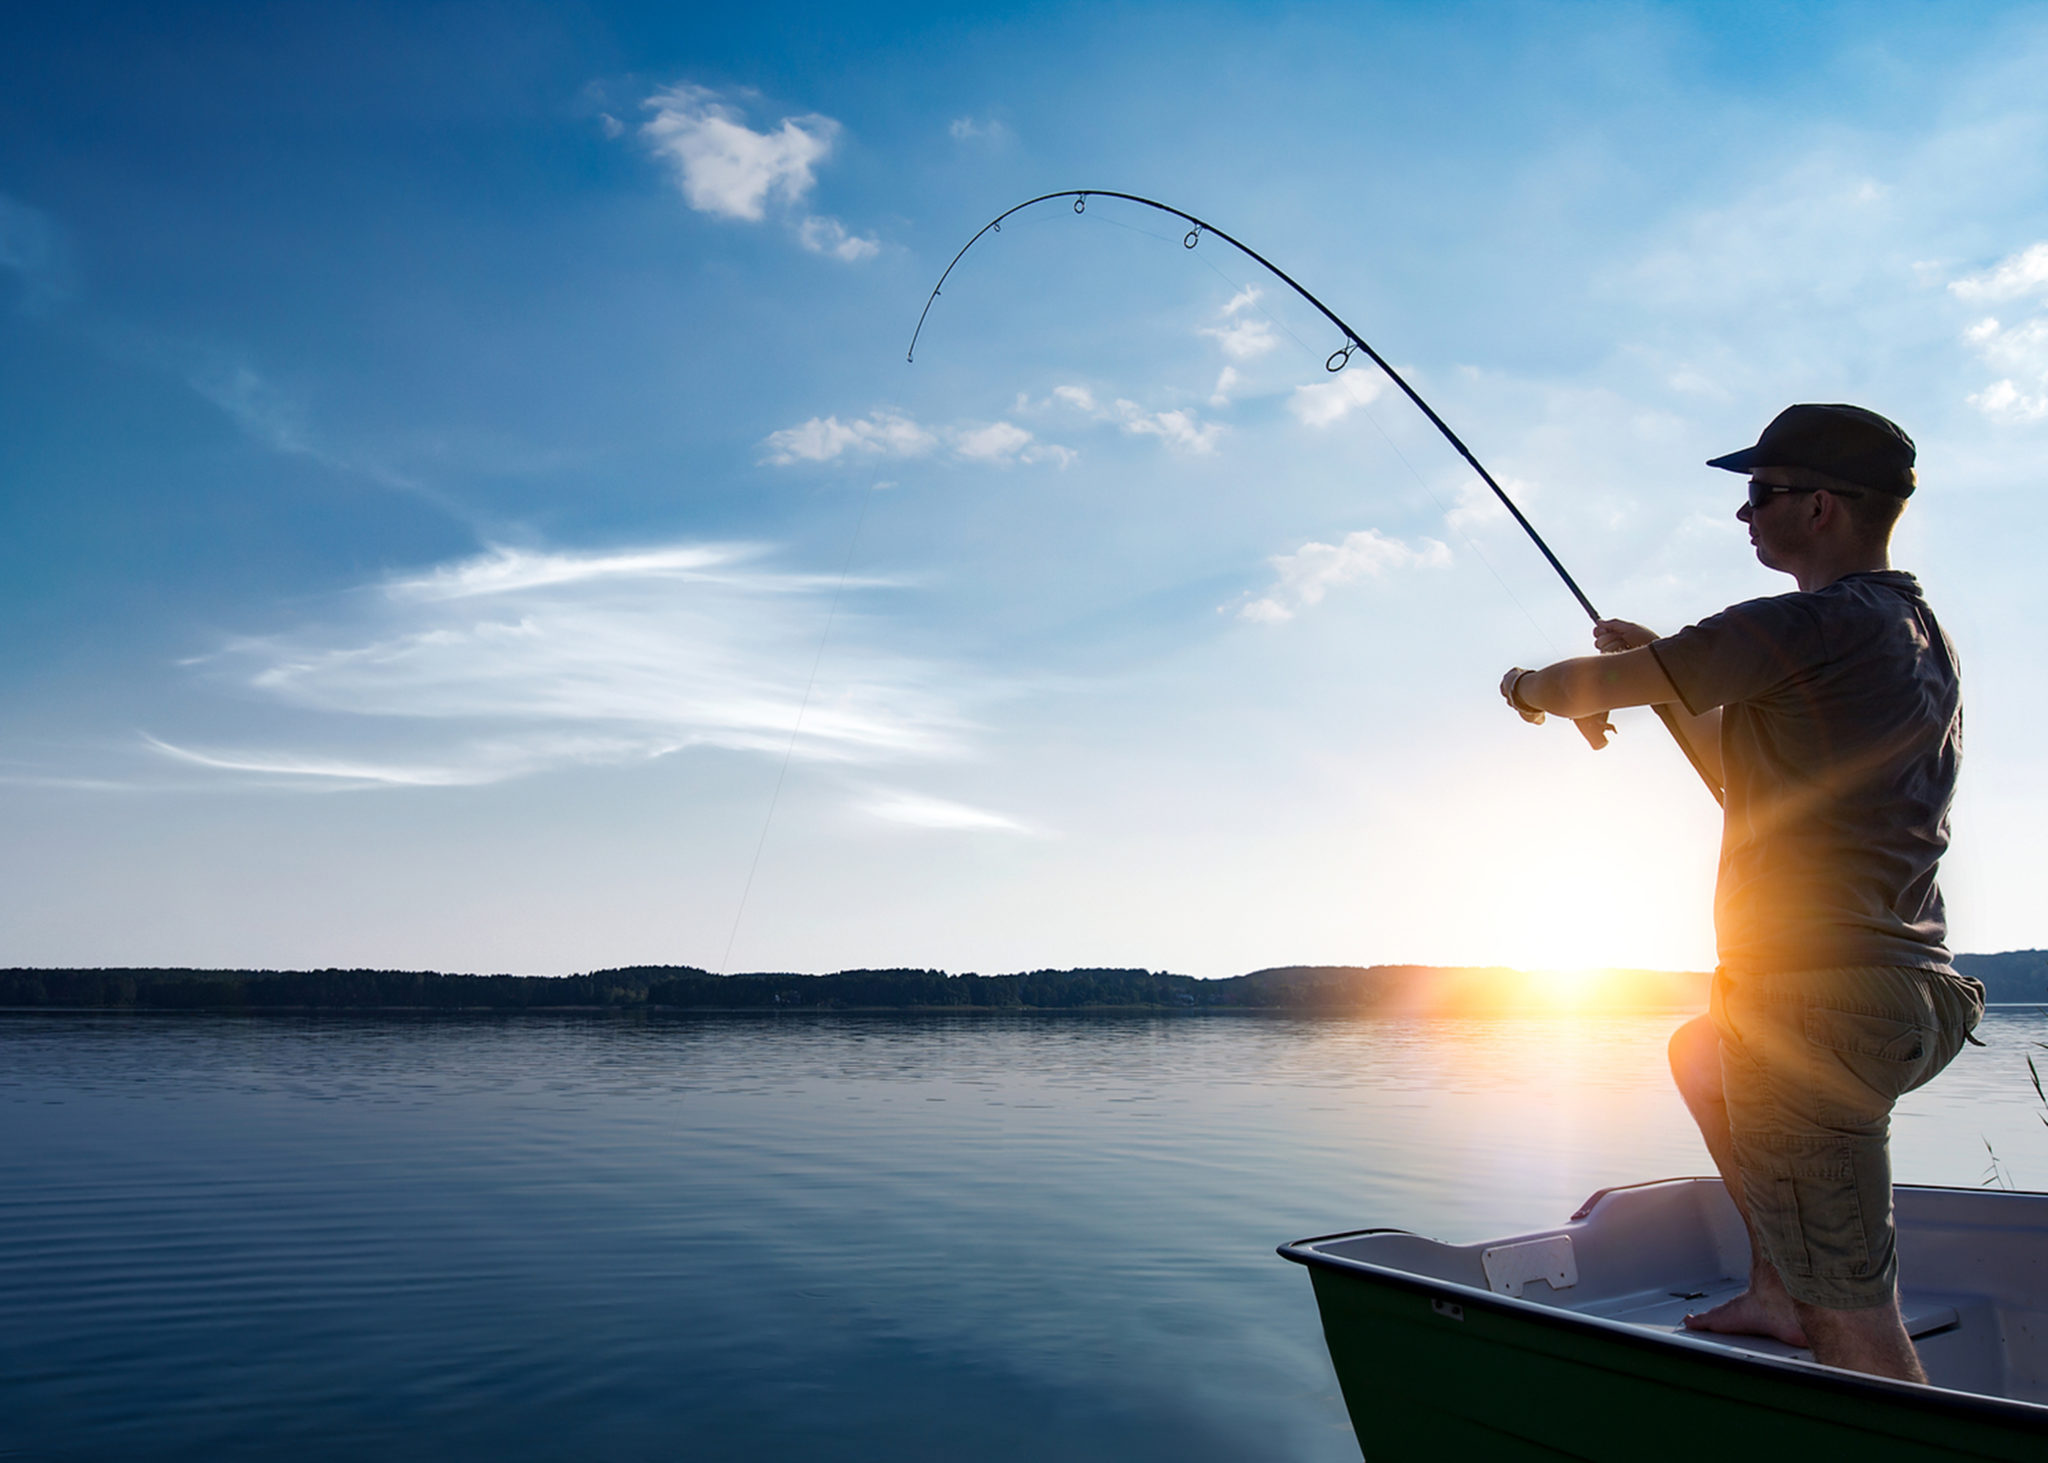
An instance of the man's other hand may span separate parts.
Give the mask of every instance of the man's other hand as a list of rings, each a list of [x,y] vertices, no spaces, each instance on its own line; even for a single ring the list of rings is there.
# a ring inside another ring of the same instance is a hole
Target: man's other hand
[[[1660,638],[1656,633],[1638,624],[1619,619],[1597,620],[1593,627],[1593,636],[1596,649],[1604,655],[1645,647]]]
[[[1574,724],[1591,748],[1597,751],[1604,748],[1615,730],[1606,713],[1595,714],[1574,720]]]
[[[1541,725],[1547,716],[1543,711],[1535,709],[1518,699],[1515,688],[1518,680],[1529,673],[1526,669],[1517,667],[1509,669],[1500,682],[1500,692],[1511,708],[1527,722],[1533,725]]]

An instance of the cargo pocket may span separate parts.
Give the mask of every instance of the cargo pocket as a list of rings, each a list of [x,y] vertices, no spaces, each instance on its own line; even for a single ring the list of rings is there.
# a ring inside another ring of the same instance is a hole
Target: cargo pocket
[[[1789,1269],[1795,1297],[1815,1304],[1837,1305],[1880,1272],[1887,1235],[1873,1233],[1862,1183],[1850,1144],[1830,1144],[1788,1156],[1791,1175],[1778,1181],[1778,1207],[1789,1232],[1773,1236],[1767,1247],[1793,1256]]]
[[[1829,1126],[1845,1121],[1854,1127],[1883,1122],[1898,1097],[1921,1081],[1935,1044],[1935,1034],[1922,1023],[1813,1005],[1804,1012],[1804,1036],[1818,1054],[1832,1054],[1840,1070],[1834,1073],[1816,1072],[1817,1096],[1833,1114],[1822,1118]]]

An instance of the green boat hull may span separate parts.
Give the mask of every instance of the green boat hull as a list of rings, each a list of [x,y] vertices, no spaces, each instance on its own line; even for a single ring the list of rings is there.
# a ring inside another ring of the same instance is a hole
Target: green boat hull
[[[1784,1356],[1600,1315],[1599,1282],[1629,1258],[1614,1259],[1597,1226],[1632,1205],[1653,1217],[1657,1234],[1680,1233],[1686,1204],[1708,1211],[1725,1201],[1717,1187],[1684,1180],[1625,1193],[1581,1225],[1603,1200],[1598,1196],[1558,1234],[1572,1234],[1580,1272],[1559,1277],[1560,1291],[1536,1280],[1502,1293],[1477,1274],[1480,1246],[1449,1247],[1394,1231],[1369,1231],[1285,1245],[1280,1254],[1309,1268],[1328,1346],[1363,1456],[1372,1463],[1457,1459],[1565,1459],[1720,1463],[1753,1458],[2048,1461],[2048,1404],[2010,1399],[2013,1384],[2036,1393],[2047,1311],[2030,1292],[2043,1262],[2037,1222],[2045,1197],[2013,1195],[2004,1203],[1963,1191],[1917,1191],[1909,1197],[1919,1210],[1953,1217],[1953,1265],[1933,1238],[1924,1243],[1928,1270],[1977,1266],[2019,1278],[2019,1287],[1980,1307],[1962,1289],[1952,1291],[1946,1325],[1921,1343],[1935,1377],[1960,1376],[1957,1357],[1979,1358],[1966,1389],[1901,1383],[1819,1366],[1782,1348]],[[1998,1263],[1998,1217],[2018,1215],[2018,1263]],[[1680,1308],[1697,1283],[1686,1280],[1667,1305]]]
[[[2036,1420],[1988,1417],[1978,1409],[1931,1404],[1924,1388],[1902,1399],[1881,1386],[1821,1386],[1811,1374],[1651,1344],[1593,1329],[1546,1325],[1477,1303],[1455,1304],[1457,1317],[1437,1311],[1428,1292],[1378,1284],[1333,1269],[1311,1270],[1326,1338],[1364,1458],[1373,1463],[1431,1459],[1567,1459],[1721,1463],[1759,1457],[1924,1460],[2048,1458],[2048,1440]]]

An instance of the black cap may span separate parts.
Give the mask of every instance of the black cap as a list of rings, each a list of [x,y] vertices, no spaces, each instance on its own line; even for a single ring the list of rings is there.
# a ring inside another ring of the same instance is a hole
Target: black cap
[[[1915,443],[1895,423],[1871,411],[1847,404],[1798,404],[1783,410],[1766,428],[1754,446],[1709,461],[1707,466],[1745,473],[1768,467],[1800,468],[1818,472],[1904,499],[1914,492]]]

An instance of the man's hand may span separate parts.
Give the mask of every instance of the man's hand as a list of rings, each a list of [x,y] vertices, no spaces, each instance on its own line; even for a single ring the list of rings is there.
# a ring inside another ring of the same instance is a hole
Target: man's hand
[[[1522,677],[1530,673],[1526,669],[1517,667],[1509,670],[1504,676],[1500,685],[1501,694],[1511,708],[1527,722],[1533,725],[1540,725],[1546,720],[1546,713],[1534,708],[1519,699],[1515,691],[1516,684]]]
[[[1574,724],[1591,748],[1597,751],[1603,749],[1615,730],[1606,713],[1602,712],[1574,720]]]
[[[1518,683],[1533,672],[1514,667],[1505,674],[1500,685],[1500,692],[1513,710],[1530,724],[1542,724],[1546,719],[1546,713],[1530,703],[1518,693]],[[1593,750],[1603,749],[1616,730],[1605,712],[1596,712],[1573,720],[1574,724]]]
[[[1660,638],[1656,633],[1639,624],[1617,619],[1595,621],[1593,635],[1596,648],[1601,654],[1611,654],[1644,647]]]

